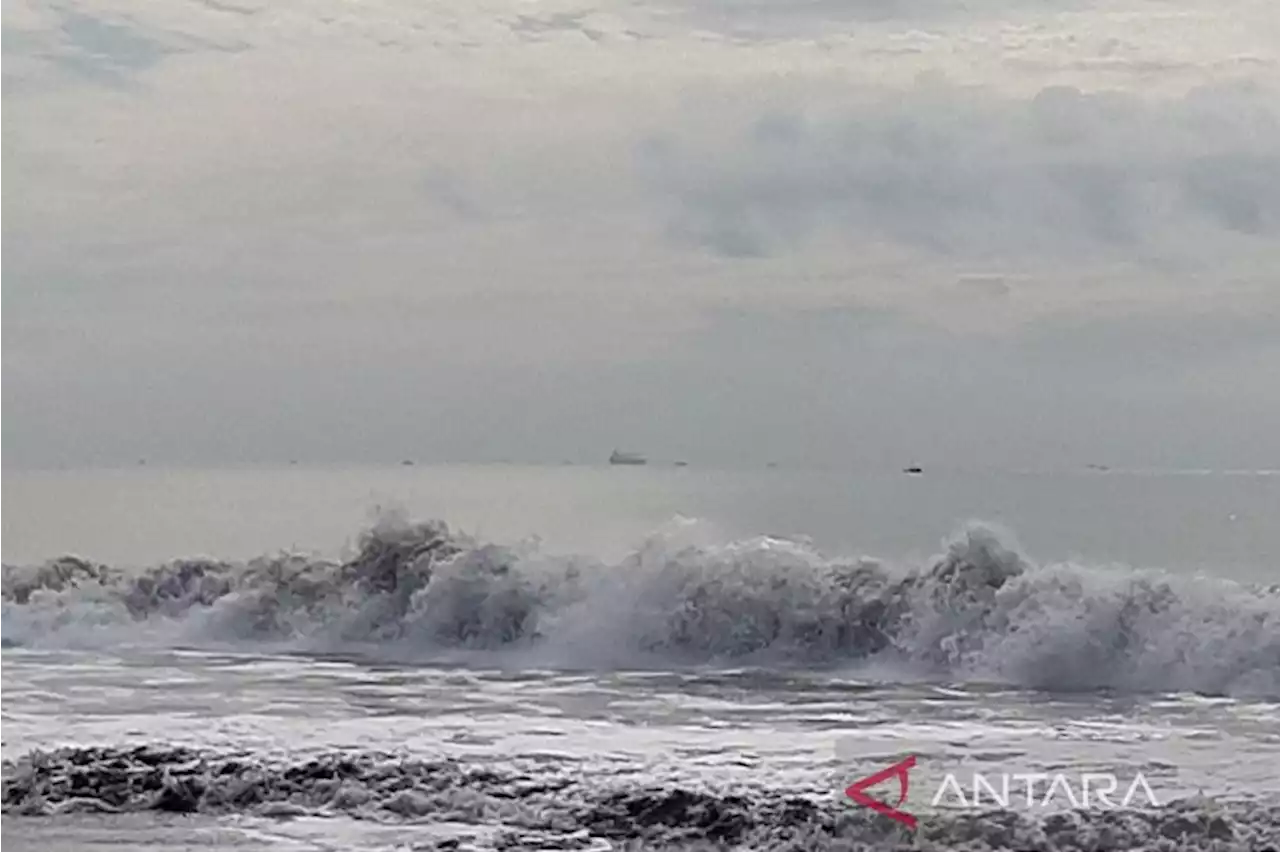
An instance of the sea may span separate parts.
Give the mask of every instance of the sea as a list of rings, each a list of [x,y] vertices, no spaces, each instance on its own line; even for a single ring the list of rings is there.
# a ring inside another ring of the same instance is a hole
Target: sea
[[[122,469],[7,471],[3,474],[2,839],[7,850],[804,850],[1280,850],[1280,472],[1272,470],[973,469],[873,470],[564,464],[181,469],[142,465]]]

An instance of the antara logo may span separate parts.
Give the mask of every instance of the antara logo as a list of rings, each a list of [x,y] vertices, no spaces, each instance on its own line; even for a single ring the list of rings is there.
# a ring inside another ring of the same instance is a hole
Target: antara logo
[[[868,807],[912,829],[916,828],[917,818],[911,814],[899,809],[906,800],[909,788],[909,770],[916,764],[916,757],[911,755],[903,760],[887,768],[855,782],[844,790],[846,795],[858,804]],[[864,790],[882,783],[894,777],[898,778],[900,789],[899,800],[894,807],[869,796]]]
[[[1064,774],[1028,773],[972,774],[968,784],[963,784],[955,774],[947,773],[932,797],[931,807],[1019,807],[1024,799],[1026,808],[1048,808],[1068,806],[1072,808],[1130,809],[1136,805],[1160,808],[1160,803],[1145,777],[1140,772],[1125,786],[1116,775],[1109,773],[1086,773],[1075,779]],[[910,755],[897,763],[855,782],[845,789],[845,794],[857,804],[870,808],[912,829],[917,826],[918,818],[901,808],[909,793],[909,772],[917,763],[916,755]],[[895,778],[899,781],[899,798],[894,806],[869,795],[866,790]]]

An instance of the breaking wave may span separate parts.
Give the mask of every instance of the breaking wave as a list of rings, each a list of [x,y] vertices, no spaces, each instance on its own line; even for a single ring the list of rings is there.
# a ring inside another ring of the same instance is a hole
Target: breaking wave
[[[285,553],[240,564],[195,558],[130,572],[67,556],[38,566],[3,567],[4,643],[70,647],[86,642],[181,644],[262,643],[309,651],[363,648],[425,656],[499,652],[534,654],[541,664],[571,667],[726,663],[813,666],[887,663],[939,678],[998,681],[1051,690],[1191,691],[1216,694],[1280,695],[1280,587],[1246,586],[1222,579],[1065,564],[1035,565],[993,529],[974,525],[953,539],[938,558],[916,568],[829,557],[802,542],[765,537],[708,547],[683,543],[679,532],[656,535],[619,563],[547,555],[535,546],[501,547],[477,542],[436,522],[412,523],[393,517],[364,532],[351,558],[332,561]]]

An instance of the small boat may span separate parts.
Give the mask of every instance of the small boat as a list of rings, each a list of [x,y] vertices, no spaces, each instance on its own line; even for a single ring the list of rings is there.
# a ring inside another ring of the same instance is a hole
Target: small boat
[[[904,468],[903,472],[909,475],[922,475],[923,471],[922,467],[916,466],[911,466]]]
[[[641,455],[636,453],[627,453],[615,449],[608,460],[611,465],[643,465],[647,464],[647,460]]]

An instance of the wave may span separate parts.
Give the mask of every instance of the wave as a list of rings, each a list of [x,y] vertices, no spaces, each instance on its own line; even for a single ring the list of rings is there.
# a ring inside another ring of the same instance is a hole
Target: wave
[[[420,828],[434,821],[470,827],[499,841],[484,846],[511,850],[640,848],[676,850],[751,849],[792,850],[954,849],[1125,850],[1240,850],[1274,848],[1280,841],[1280,807],[1247,801],[1223,803],[1191,798],[1151,810],[1109,809],[1048,812],[985,809],[923,812],[915,835],[871,810],[852,806],[833,793],[811,794],[759,786],[738,793],[668,784],[640,784],[617,777],[601,782],[555,764],[520,767],[511,762],[471,762],[362,751],[319,754],[306,759],[272,761],[253,755],[208,752],[154,744],[135,748],[73,748],[33,753],[4,765],[3,800],[7,831],[23,829],[13,818],[80,813],[156,812],[254,815],[263,817],[344,816],[376,823],[411,821]],[[462,848],[456,842],[434,848]]]
[[[367,647],[426,656],[466,652],[535,654],[540,663],[565,667],[719,663],[824,666],[886,661],[934,677],[1005,682],[1049,690],[1190,691],[1214,694],[1280,695],[1280,587],[1248,586],[1223,579],[1071,564],[1035,565],[1000,531],[979,524],[963,529],[934,560],[916,567],[828,557],[804,542],[763,537],[717,545],[691,545],[683,528],[655,534],[620,563],[549,555],[533,544],[500,548],[452,531],[444,523],[385,518],[363,533],[351,558],[331,561],[286,552],[241,564],[207,559],[178,560],[140,571],[121,570],[74,557],[3,569],[4,643],[62,648],[82,644],[273,644],[314,651]]]

